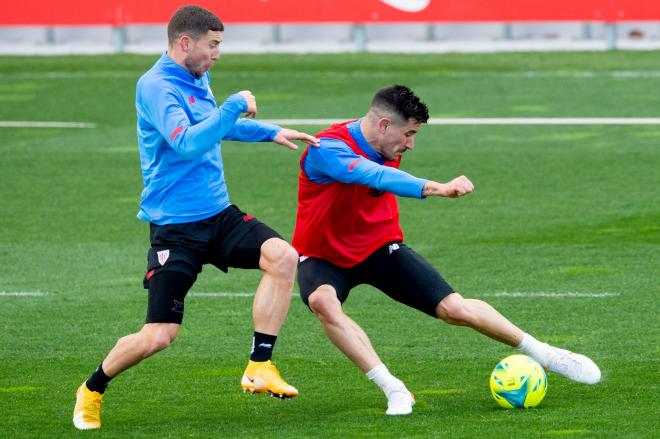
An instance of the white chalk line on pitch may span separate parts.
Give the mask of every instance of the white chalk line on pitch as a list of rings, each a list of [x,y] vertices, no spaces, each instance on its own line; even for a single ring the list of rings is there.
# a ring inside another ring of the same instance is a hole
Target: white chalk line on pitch
[[[567,297],[580,298],[599,298],[616,297],[621,295],[620,293],[606,292],[587,292],[583,293],[579,292],[496,292],[492,293],[487,293],[481,294],[481,296],[496,297],[524,298],[537,297],[563,298]]]
[[[617,297],[621,295],[620,293],[606,292],[495,292],[493,293],[474,294],[474,296],[521,298],[543,297],[556,298],[600,298]],[[217,298],[240,297],[253,297],[256,293],[246,292],[192,292],[187,295],[195,297]],[[294,297],[298,293],[293,293]]]
[[[556,78],[579,79],[606,78],[646,78],[653,79],[660,78],[660,70],[653,70],[577,71],[512,71],[508,72],[498,71],[423,71],[414,72],[417,76],[456,78],[531,78]],[[34,72],[0,73],[0,79],[51,79],[55,80],[66,79],[138,79],[144,71],[118,70],[116,71],[98,71],[70,72],[56,71]],[[270,77],[285,76],[289,78],[389,78],[396,74],[404,74],[409,72],[404,71],[384,72],[359,70],[349,71],[337,71],[329,70],[321,72],[289,71],[285,70],[280,72],[270,70],[266,72],[233,72],[230,76],[243,77]]]
[[[428,120],[427,125],[462,125],[466,126],[477,125],[523,126],[528,125],[562,125],[566,126],[575,125],[660,125],[660,118],[571,118],[551,117],[549,118],[432,118]],[[27,121],[0,121],[0,128],[54,128],[77,129],[88,129],[95,128],[97,124],[82,122]],[[341,119],[264,119],[260,121],[281,125],[328,125],[350,119],[349,117]]]
[[[10,292],[0,291],[0,297],[43,297],[48,295],[49,293],[48,292],[34,291],[28,291]]]
[[[256,293],[252,292],[191,292],[186,296],[199,297],[221,298],[226,297],[254,297]]]
[[[612,125],[660,125],[660,118],[573,118],[549,117],[547,118],[432,118],[428,120],[427,125],[501,125],[505,126],[520,125]],[[281,125],[319,125],[323,126],[344,121],[351,118],[339,119],[264,119],[260,121]]]
[[[97,124],[82,122],[67,122],[45,121],[0,121],[0,128],[51,128],[84,129],[95,128]]]
[[[622,293],[608,292],[495,292],[491,293],[475,294],[475,296],[496,297],[523,298],[543,297],[556,298],[599,298],[618,297]],[[188,296],[196,297],[213,298],[255,297],[255,292],[190,292]],[[44,297],[49,295],[49,292],[33,291],[22,291],[12,292],[0,291],[0,297]],[[294,297],[298,293],[292,293]]]

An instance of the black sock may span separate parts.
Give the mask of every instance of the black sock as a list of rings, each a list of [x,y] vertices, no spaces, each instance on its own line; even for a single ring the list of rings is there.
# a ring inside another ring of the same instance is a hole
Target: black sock
[[[102,368],[102,362],[95,371],[86,382],[86,385],[89,390],[97,392],[103,394],[108,384],[112,378],[107,376],[104,372]]]
[[[253,345],[250,360],[260,362],[262,362],[270,360],[272,356],[272,353],[277,336],[260,333],[255,331],[253,338]]]

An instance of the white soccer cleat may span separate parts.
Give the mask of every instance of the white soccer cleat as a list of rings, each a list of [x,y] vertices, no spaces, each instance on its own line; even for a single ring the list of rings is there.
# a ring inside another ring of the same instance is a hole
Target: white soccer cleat
[[[406,415],[412,413],[412,407],[416,402],[413,394],[404,387],[387,392],[388,408],[386,412],[387,415]]]
[[[564,349],[553,347],[556,357],[548,364],[548,370],[555,372],[566,377],[574,381],[586,384],[595,384],[599,382],[601,378],[601,372],[597,365],[590,359],[583,355],[574,353]]]

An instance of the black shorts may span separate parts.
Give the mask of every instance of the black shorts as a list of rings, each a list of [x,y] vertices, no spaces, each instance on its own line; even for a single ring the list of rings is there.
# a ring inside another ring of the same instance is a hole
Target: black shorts
[[[342,268],[322,259],[308,257],[298,264],[298,280],[302,301],[309,306],[308,298],[320,286],[326,284],[331,286],[336,290],[338,299],[343,303],[348,297],[350,290],[359,284],[367,284],[377,288],[395,300],[432,316],[436,318],[436,307],[445,297],[454,291],[430,264],[410,248],[401,242],[391,242],[378,249],[364,261],[351,268]]]
[[[149,303],[147,313],[147,323],[182,323],[183,301],[188,290],[205,264],[211,264],[226,272],[230,268],[258,269],[261,252],[261,245],[268,239],[281,236],[269,227],[252,216],[247,215],[232,204],[220,213],[204,220],[188,223],[161,225],[150,224],[150,235],[151,247],[148,251],[147,260],[147,271],[143,282],[145,288],[149,289]],[[181,288],[168,288],[157,282],[150,282],[153,278],[164,272],[177,272],[189,278],[190,282],[176,282]]]

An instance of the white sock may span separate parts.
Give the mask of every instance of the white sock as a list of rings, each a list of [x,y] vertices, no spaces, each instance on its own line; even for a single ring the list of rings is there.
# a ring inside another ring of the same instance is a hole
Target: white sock
[[[522,341],[517,348],[534,359],[545,368],[547,368],[556,355],[551,346],[546,343],[543,343],[537,340],[532,336],[526,333],[524,333]]]
[[[405,386],[402,381],[401,381],[391,374],[385,365],[382,363],[369,370],[365,375],[376,384],[387,394],[392,390],[397,389],[405,388]]]

